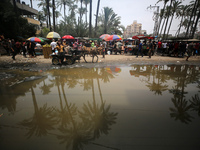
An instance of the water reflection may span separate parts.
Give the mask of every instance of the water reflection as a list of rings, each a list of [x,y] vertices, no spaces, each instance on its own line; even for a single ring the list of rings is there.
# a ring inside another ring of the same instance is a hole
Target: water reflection
[[[170,107],[169,109],[171,118],[173,118],[187,124],[192,121],[193,118],[195,118],[190,115],[191,110],[193,110],[197,111],[199,116],[200,107],[199,100],[199,96],[200,95],[196,94],[190,98],[193,100],[187,99],[185,98],[188,93],[185,89],[188,85],[194,83],[198,83],[198,88],[200,88],[199,84],[200,76],[199,71],[199,67],[186,65],[170,65],[166,66],[162,65],[161,66],[155,65],[156,66],[151,65],[145,66],[138,65],[134,65],[130,71],[131,76],[140,77],[144,77],[146,78],[141,80],[142,82],[146,82],[149,89],[151,91],[156,95],[161,95],[164,91],[168,90],[170,94],[174,95],[171,99],[171,100],[174,106],[174,108]],[[172,81],[177,84],[171,88],[169,88],[168,82]]]
[[[151,122],[159,131],[160,126],[157,126],[157,121],[159,121],[153,111],[158,111],[155,106],[160,105],[159,108],[167,112],[167,118],[162,116],[167,121],[166,126],[176,122],[186,124],[198,123],[197,118],[199,119],[200,115],[200,97],[199,99],[200,78],[199,67],[185,65],[181,66],[170,65],[166,66],[148,65],[134,65],[134,66],[122,68],[116,67],[88,68],[66,68],[58,70],[51,70],[41,74],[37,72],[30,74],[28,72],[18,73],[10,78],[2,80],[0,88],[0,115],[3,111],[5,115],[0,118],[4,121],[0,123],[0,137],[9,137],[10,134],[15,136],[23,134],[28,140],[45,142],[52,138],[54,142],[47,142],[51,145],[58,145],[59,149],[70,149],[74,150],[85,149],[94,149],[97,147],[117,149],[113,147],[120,149],[127,149],[124,143],[128,143],[129,149],[133,149],[132,140],[137,141],[137,137],[141,135],[147,134],[147,128],[152,129]],[[143,91],[136,91],[127,84],[132,84],[131,80],[137,81],[135,86],[140,86]],[[0,140],[3,149],[8,149],[10,145]],[[152,112],[156,121],[148,121]],[[128,94],[124,94],[127,89],[133,89]],[[138,112],[138,110],[148,111],[148,114]],[[17,149],[23,148],[13,142],[14,147],[18,146]],[[19,143],[23,143],[26,141],[19,138]],[[16,128],[20,128],[23,130],[18,133]],[[17,134],[12,133],[14,128]],[[131,96],[131,101],[126,97]],[[142,130],[140,126],[146,126]],[[147,122],[143,124],[142,119]],[[143,139],[153,140],[145,137]],[[115,141],[109,143],[110,139]],[[36,142],[31,145],[35,147]],[[162,137],[162,133],[157,136]],[[48,149],[46,146],[42,149]],[[138,99],[137,92],[140,96]],[[37,138],[42,136],[43,139]],[[127,132],[127,135],[123,135]]]

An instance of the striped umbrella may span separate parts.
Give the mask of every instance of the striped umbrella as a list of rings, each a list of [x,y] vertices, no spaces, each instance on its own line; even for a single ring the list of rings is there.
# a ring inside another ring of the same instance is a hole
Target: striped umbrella
[[[46,37],[48,39],[60,39],[61,38],[59,34],[56,32],[49,32]]]
[[[122,38],[118,35],[112,35],[108,37],[107,40],[111,41],[116,40],[122,40]]]
[[[35,42],[44,42],[44,40],[40,38],[36,37],[31,37],[27,39],[28,41]]]
[[[107,40],[107,38],[111,35],[107,34],[104,34],[99,37],[100,38],[103,40]]]

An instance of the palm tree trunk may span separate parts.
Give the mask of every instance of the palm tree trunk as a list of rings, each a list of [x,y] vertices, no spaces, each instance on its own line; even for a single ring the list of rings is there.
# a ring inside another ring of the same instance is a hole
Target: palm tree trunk
[[[65,3],[63,3],[64,7],[64,19],[65,17],[64,21],[66,18],[66,7]]]
[[[93,36],[92,35],[91,31],[92,33],[92,0],[90,0],[90,11],[89,24],[89,37]]]
[[[157,35],[159,35],[160,26],[163,18],[164,12],[161,17],[160,15],[160,18],[157,30]],[[167,3],[168,2],[164,3],[163,10],[164,11]]]
[[[53,10],[53,31],[56,31],[55,25],[56,27],[55,22],[55,0],[52,0],[52,2],[53,8],[52,6]]]
[[[163,23],[161,29],[159,36],[160,37],[161,37],[163,29],[166,19],[167,18],[165,18]]]
[[[17,1],[13,0],[14,10],[14,11],[17,15],[17,9],[16,2]]]
[[[47,7],[48,15],[49,23],[49,27],[50,31],[52,31],[51,24],[51,19],[49,7],[49,0],[47,0]]]
[[[168,29],[166,37],[167,40],[168,36],[171,26],[173,20],[174,12],[173,12],[170,23]]]
[[[194,6],[192,10],[192,14],[190,15],[190,19],[188,24],[185,36],[186,38],[188,36],[188,32],[189,32],[190,25],[192,21],[193,16],[195,8],[196,8],[196,4],[198,0],[196,0]]]
[[[190,33],[189,34],[193,36],[192,37],[192,39],[194,35],[191,34],[193,34],[194,31],[195,33],[196,28],[196,26],[195,28],[196,22],[195,20],[197,20],[199,16],[195,14],[198,12],[198,6],[200,9],[199,4],[199,0],[197,0],[197,4],[194,12],[194,16],[193,23],[191,27],[193,28],[190,29]],[[194,25],[194,27],[192,26]],[[200,11],[200,10],[199,9],[199,11]],[[194,24],[194,23],[195,23],[195,24]]]
[[[167,18],[164,31],[163,39],[165,39],[165,35],[168,23],[169,18],[169,14],[172,4],[172,0],[170,2],[169,10],[168,8],[167,14]]]
[[[31,9],[32,7],[33,9],[32,0],[30,0],[31,5]]]
[[[200,14],[200,9],[199,12],[197,16],[197,17],[194,28],[193,27],[192,38],[194,38],[194,34],[196,30],[197,25],[199,20]]]
[[[176,33],[177,37],[179,36],[181,27],[182,27],[183,19],[184,15],[182,15],[181,20],[179,26],[179,27]]]
[[[87,5],[85,5],[86,9],[85,19],[86,21],[86,27],[87,25]]]
[[[98,0],[97,7],[96,16],[95,29],[95,38],[97,34],[97,28],[98,16],[100,3],[100,0]]]

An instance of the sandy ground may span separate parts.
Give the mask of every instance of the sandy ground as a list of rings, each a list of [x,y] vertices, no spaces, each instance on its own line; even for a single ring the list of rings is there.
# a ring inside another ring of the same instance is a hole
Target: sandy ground
[[[135,55],[106,55],[105,58],[102,58],[102,55],[99,55],[99,59],[97,63],[91,63],[91,61],[87,62],[86,64],[82,58],[80,61],[80,63],[78,62],[70,66],[98,66],[103,65],[103,66],[110,65],[118,65],[137,64],[163,64],[161,65],[174,64],[181,65],[185,64],[192,65],[200,65],[200,56],[191,56],[187,62],[186,58],[162,56],[152,56],[151,60],[148,56],[146,56],[142,57],[140,55],[137,59]],[[35,58],[31,58],[29,57],[25,58],[21,55],[16,55],[16,60],[12,60],[11,56],[0,56],[0,68],[21,68],[29,70],[30,69],[37,69],[35,70],[42,69],[49,69],[53,67],[58,67],[56,66],[51,64],[52,59],[51,58],[47,59],[42,55]],[[64,67],[69,67],[68,65]]]

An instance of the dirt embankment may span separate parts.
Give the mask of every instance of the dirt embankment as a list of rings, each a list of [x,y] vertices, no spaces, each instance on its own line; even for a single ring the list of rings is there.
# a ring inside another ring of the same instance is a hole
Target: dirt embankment
[[[182,65],[180,64],[196,65],[200,65],[200,56],[193,56],[189,58],[189,61],[186,61],[186,58],[182,58],[163,56],[152,56],[152,58],[148,58],[148,56],[141,57],[140,55],[137,59],[134,55],[106,55],[104,59],[100,54],[99,57],[98,63],[85,63],[83,59],[81,59],[80,63],[78,62],[72,65],[83,67],[81,66],[89,66],[104,65],[102,66],[111,65],[117,65],[136,64],[160,64],[162,65],[173,64]],[[38,56],[35,58],[28,58],[30,57],[25,58],[21,55],[16,55],[16,60],[12,60],[11,56],[0,56],[0,68],[8,69],[11,68],[29,70],[41,70],[39,69],[47,70],[52,68],[53,67],[61,67],[59,66],[52,65],[51,61],[53,60],[49,59],[45,59],[44,56]],[[61,66],[64,67],[70,67],[68,66]]]

